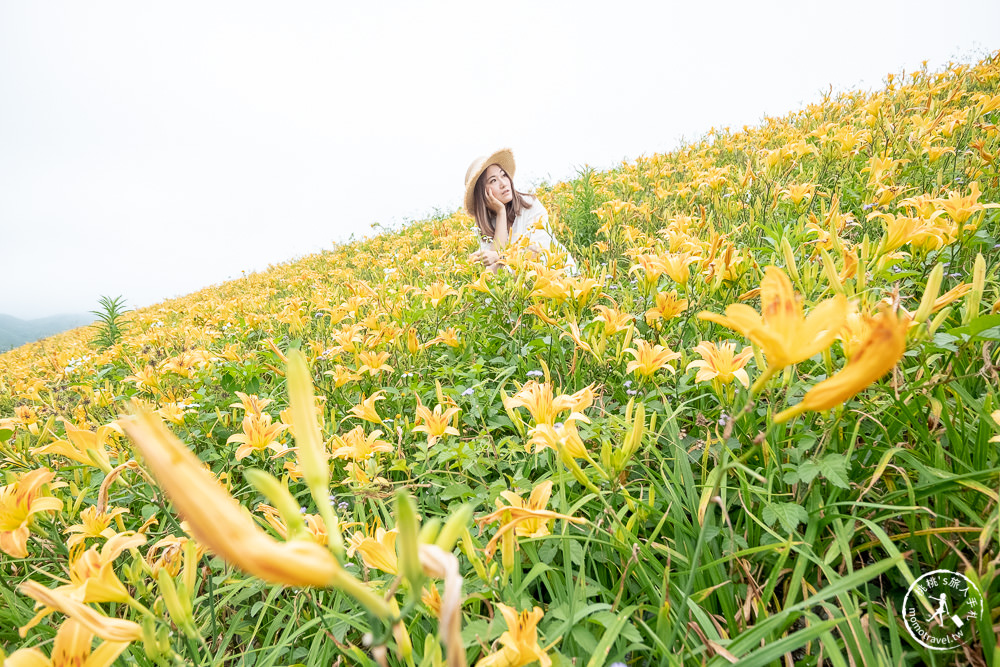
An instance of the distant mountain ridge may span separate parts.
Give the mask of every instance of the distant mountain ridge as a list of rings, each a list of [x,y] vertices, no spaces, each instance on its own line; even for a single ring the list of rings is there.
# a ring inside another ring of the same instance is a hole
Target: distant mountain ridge
[[[97,318],[91,313],[76,313],[74,314],[60,314],[37,319],[25,320],[7,314],[0,314],[0,353],[20,346],[64,331],[92,324]]]

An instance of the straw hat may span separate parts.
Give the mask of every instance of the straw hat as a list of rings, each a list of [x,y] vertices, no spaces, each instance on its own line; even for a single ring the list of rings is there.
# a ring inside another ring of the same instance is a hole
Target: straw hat
[[[509,177],[513,178],[515,170],[515,163],[511,149],[503,148],[490,155],[477,157],[468,168],[465,178],[465,197],[464,201],[467,212],[472,216],[474,204],[473,194],[476,183],[483,172],[492,164],[498,164]]]

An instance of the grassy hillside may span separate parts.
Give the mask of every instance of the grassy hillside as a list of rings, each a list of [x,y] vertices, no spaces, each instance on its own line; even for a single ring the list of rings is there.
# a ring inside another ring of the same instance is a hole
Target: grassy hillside
[[[1000,52],[975,64],[889,76],[884,90],[843,94],[741,131],[713,130],[695,144],[538,189],[556,230],[583,269],[574,277],[512,249],[506,271],[482,274],[468,259],[477,242],[471,219],[460,211],[128,314],[124,337],[104,350],[91,346],[92,331],[70,332],[0,355],[0,596],[0,648],[50,654],[55,633],[78,651],[96,634],[103,656],[122,655],[139,664],[557,664],[999,664],[1000,413],[998,409]],[[961,639],[949,650],[932,650],[906,628],[904,602],[930,617],[939,597],[906,593],[919,576],[948,569],[964,591],[930,635]],[[51,612],[34,623],[36,599]]]

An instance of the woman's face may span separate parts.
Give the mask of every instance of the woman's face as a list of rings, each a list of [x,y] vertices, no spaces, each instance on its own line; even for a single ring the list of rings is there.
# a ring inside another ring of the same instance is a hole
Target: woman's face
[[[487,192],[491,194],[502,203],[506,204],[513,200],[513,191],[509,177],[499,165],[494,164],[489,166],[485,172],[485,188]]]

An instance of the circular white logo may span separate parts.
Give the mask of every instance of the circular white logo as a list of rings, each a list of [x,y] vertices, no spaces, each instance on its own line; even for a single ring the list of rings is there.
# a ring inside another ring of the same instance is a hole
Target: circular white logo
[[[908,589],[903,602],[902,612],[905,626],[912,637],[923,646],[935,650],[953,649],[966,643],[971,636],[975,622],[983,612],[983,601],[981,593],[973,582],[961,574],[947,570],[936,570],[919,577]]]

